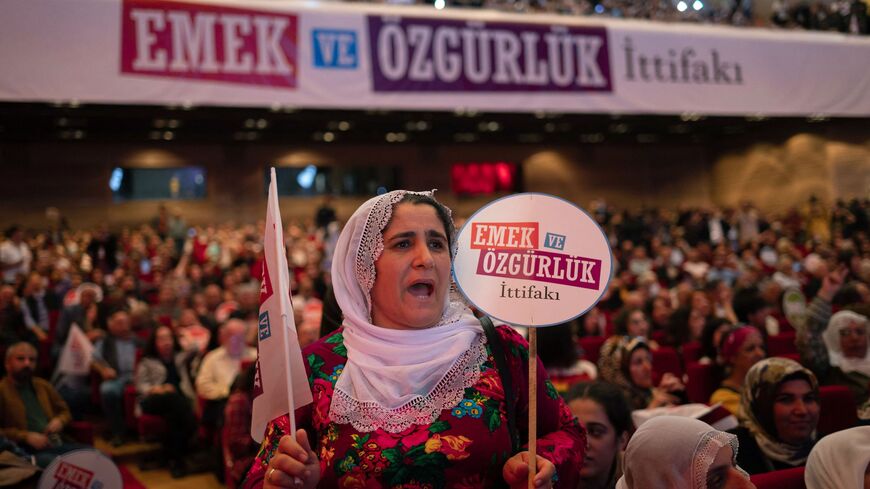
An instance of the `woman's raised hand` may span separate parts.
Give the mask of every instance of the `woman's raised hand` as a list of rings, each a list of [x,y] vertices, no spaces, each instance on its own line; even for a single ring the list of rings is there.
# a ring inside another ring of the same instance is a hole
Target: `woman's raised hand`
[[[508,459],[503,468],[503,477],[511,489],[526,489],[528,486],[528,472],[529,451],[523,451]],[[548,460],[538,455],[536,456],[537,466],[537,472],[534,479],[535,488],[552,488],[552,480],[556,473],[554,464]]]
[[[316,487],[320,479],[320,465],[317,456],[312,450],[305,430],[299,429],[296,433],[295,439],[288,434],[281,438],[276,452],[270,461],[266,470],[263,486],[264,489],[278,488],[311,489]]]

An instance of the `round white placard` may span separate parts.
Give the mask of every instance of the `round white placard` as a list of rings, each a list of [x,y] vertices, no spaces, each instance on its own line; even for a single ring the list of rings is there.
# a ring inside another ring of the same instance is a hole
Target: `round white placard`
[[[605,234],[593,219],[582,209],[563,199],[540,193],[523,193],[502,198],[488,204],[476,212],[461,229],[457,241],[458,250],[454,262],[454,278],[460,292],[477,308],[492,317],[507,324],[532,327],[552,326],[572,320],[592,307],[605,292],[612,270],[612,253]]]
[[[60,488],[95,489],[113,489],[122,487],[122,478],[118,467],[106,456],[95,449],[77,449],[56,457],[43,473],[39,480],[38,489]]]

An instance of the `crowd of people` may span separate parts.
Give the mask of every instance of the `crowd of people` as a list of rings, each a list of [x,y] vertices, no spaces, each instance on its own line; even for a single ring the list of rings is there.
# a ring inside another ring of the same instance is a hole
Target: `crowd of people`
[[[5,379],[0,394],[0,433],[40,463],[77,444],[60,434],[72,419],[99,419],[107,440],[118,446],[131,438],[123,394],[132,385],[136,393],[135,413],[163,418],[167,465],[175,476],[184,476],[189,445],[204,436],[222,440],[232,453],[232,477],[241,479],[247,470],[269,488],[292,478],[292,450],[303,450],[298,476],[319,459],[324,480],[342,484],[379,475],[407,483],[424,472],[434,487],[446,478],[479,488],[496,479],[521,480],[525,475],[509,454],[524,453],[512,440],[525,414],[505,407],[505,370],[513,371],[513,389],[522,394],[524,339],[500,325],[486,341],[477,319],[457,299],[438,295],[448,282],[453,224],[434,199],[401,195],[394,201],[368,204],[386,215],[377,229],[356,214],[342,227],[327,205],[310,221],[287,223],[285,233],[297,329],[309,363],[315,401],[300,423],[309,435],[290,438],[286,416],[271,424],[260,454],[248,435],[262,263],[262,224],[188,226],[180,213],[162,209],[150,223],[122,230],[9,227],[0,246],[0,345],[5,351]],[[828,204],[812,199],[782,215],[766,215],[747,202],[736,208],[619,210],[600,200],[587,206],[609,238],[614,254],[614,271],[609,288],[597,306],[570,324],[541,330],[539,356],[563,397],[543,397],[550,425],[538,427],[541,471],[564,485],[581,481],[582,487],[614,487],[624,473],[623,487],[656,487],[647,474],[632,470],[631,458],[645,459],[644,437],[658,436],[650,420],[636,434],[632,413],[687,403],[686,377],[653,371],[652,359],[657,349],[697,346],[697,359],[714,368],[720,384],[710,400],[730,410],[740,423],[733,433],[706,436],[718,449],[706,452],[705,469],[719,465],[717,480],[742,480],[731,459],[750,474],[803,465],[815,459],[819,385],[844,385],[852,391],[857,419],[870,420],[870,355],[867,344],[870,309],[870,205],[866,199]],[[60,371],[55,363],[74,336],[94,343],[92,371],[85,375]],[[408,284],[415,301],[449,302],[448,313],[403,308],[407,297],[365,274]],[[795,358],[765,358],[768,338],[795,330]],[[419,227],[428,220],[443,224],[443,232],[392,242],[393,226]],[[426,416],[401,410],[410,395],[402,386],[428,384]],[[431,258],[425,280],[408,278],[418,267],[410,253],[420,245]],[[785,310],[782,297],[786,290],[798,290],[807,302],[801,315]],[[582,337],[602,337],[603,345],[594,357],[576,347]],[[454,323],[462,338],[438,336],[441,323]],[[502,343],[507,365],[499,366],[491,343]],[[349,258],[367,255],[373,260],[362,272]],[[393,334],[409,325],[420,330],[420,338]],[[400,456],[423,471],[402,472]],[[451,390],[438,383],[445,375],[456,380]],[[570,474],[585,454],[581,472]],[[685,436],[705,436],[694,427]],[[467,370],[453,372],[457,361]]]
[[[207,448],[223,429],[235,463],[244,465],[233,473],[240,478],[250,464],[256,447],[250,437],[250,395],[253,384],[240,381],[256,356],[256,333],[262,260],[261,225],[188,227],[181,216],[162,207],[152,221],[138,228],[111,232],[104,226],[89,231],[58,228],[43,231],[9,227],[0,246],[0,353],[6,352],[5,379],[18,380],[17,371],[28,384],[32,378],[36,397],[0,398],[0,430],[10,442],[17,444],[43,467],[57,454],[82,446],[55,435],[73,420],[96,420],[107,442],[117,447],[134,438],[126,391],[135,389],[134,415],[146,414],[164,418],[165,463],[175,477],[183,477],[191,468],[187,462],[195,442]],[[325,276],[321,270],[326,228],[316,230],[299,223],[286,227],[294,273],[294,303],[301,340],[309,342],[318,337]],[[57,363],[70,343],[82,340],[94,346],[89,372],[67,371]],[[24,419],[25,406],[29,412],[38,398],[45,419],[36,424]],[[216,461],[210,464],[217,474],[223,475]],[[234,419],[234,426],[224,426],[224,419]]]
[[[651,0],[647,1],[625,0],[446,0],[445,6],[455,7],[482,8],[511,12],[593,16],[649,20],[674,23],[682,22],[742,26],[757,26],[774,28],[840,32],[866,35],[870,30],[868,23],[867,2],[863,0],[836,0],[832,1],[810,0],[773,0],[771,16],[765,18],[755,12],[752,0],[730,0],[726,1],[710,0]],[[386,3],[403,4],[432,4],[433,0],[387,0]]]

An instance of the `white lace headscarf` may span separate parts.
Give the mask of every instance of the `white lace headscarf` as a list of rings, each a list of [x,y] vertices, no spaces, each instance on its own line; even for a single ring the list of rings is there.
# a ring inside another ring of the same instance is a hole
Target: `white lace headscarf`
[[[383,250],[383,231],[389,224],[394,207],[409,193],[433,197],[433,192],[411,192],[398,190],[367,200],[350,218],[339,236],[332,265],[332,278],[335,297],[343,313],[344,339],[348,360],[337,381],[330,409],[330,417],[335,423],[350,424],[358,431],[367,432],[382,429],[396,434],[416,424],[428,424],[435,420],[443,410],[454,406],[462,400],[465,389],[475,384],[480,378],[480,366],[486,357],[482,327],[465,303],[456,294],[447,294],[441,319],[434,327],[420,330],[399,330],[385,328],[372,324],[372,310],[371,291],[377,279],[375,265]],[[455,243],[455,236],[451,236],[451,243]]]
[[[838,312],[832,316],[826,329],[823,334],[823,338],[829,357],[829,361],[832,366],[839,367],[844,373],[859,372],[870,377],[870,347],[863,358],[850,358],[845,356],[842,349],[840,337],[840,331],[854,323],[861,325],[867,332],[868,328],[868,318],[860,314],[850,311],[843,310]]]
[[[865,473],[870,462],[870,426],[862,426],[840,431],[826,436],[815,445],[808,458],[804,477],[807,489],[833,489],[860,488],[864,487]]]
[[[708,470],[721,449],[730,445],[733,453],[732,464],[736,459],[738,444],[736,436],[716,430],[709,425],[696,419],[678,416],[660,416],[643,423],[630,439],[623,459],[624,473],[617,483],[616,489],[706,489]]]

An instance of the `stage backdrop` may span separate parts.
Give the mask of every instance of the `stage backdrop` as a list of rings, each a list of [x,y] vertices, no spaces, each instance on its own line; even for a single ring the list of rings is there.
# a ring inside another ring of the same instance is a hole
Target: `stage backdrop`
[[[536,111],[676,114],[686,112],[715,115],[805,115],[870,116],[870,38],[853,36],[549,15],[517,15],[490,11],[334,3],[219,0],[188,2],[129,0],[3,0],[0,28],[0,101],[79,101],[83,103],[178,104],[317,108],[471,110],[532,112]]]

